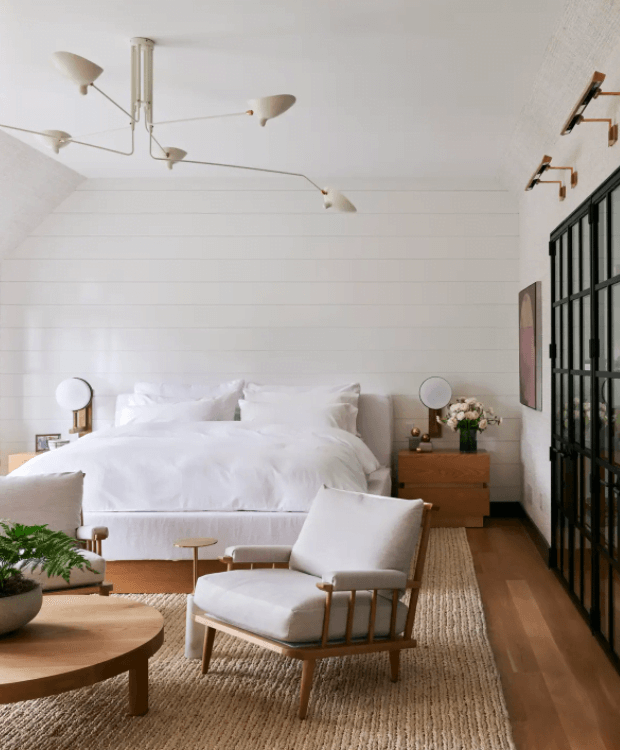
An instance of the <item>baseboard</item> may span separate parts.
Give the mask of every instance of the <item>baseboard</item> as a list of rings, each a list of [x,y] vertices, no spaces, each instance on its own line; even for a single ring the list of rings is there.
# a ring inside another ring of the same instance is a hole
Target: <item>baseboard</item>
[[[549,544],[544,536],[537,526],[524,509],[522,507],[522,513],[521,520],[527,532],[541,555],[547,566],[550,566],[551,558],[551,549]]]
[[[495,518],[522,518],[524,514],[524,510],[520,502],[516,501],[504,502],[492,501],[490,504],[490,517]]]

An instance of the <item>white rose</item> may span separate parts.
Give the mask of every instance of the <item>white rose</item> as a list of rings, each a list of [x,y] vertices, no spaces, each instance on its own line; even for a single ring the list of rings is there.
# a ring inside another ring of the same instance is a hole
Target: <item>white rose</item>
[[[482,419],[479,424],[479,428],[481,431],[486,429],[488,424],[487,420],[486,419]]]
[[[457,415],[458,422],[463,420],[465,416],[464,412],[459,412]]]
[[[448,422],[447,424],[453,429],[451,430],[455,430],[457,429],[458,421],[456,418],[451,418]]]
[[[465,401],[466,404],[474,404],[476,403],[476,399],[474,398],[469,398],[465,399]]]
[[[478,418],[478,414],[477,413],[472,411],[469,411],[465,413],[465,418],[469,420],[474,420]]]

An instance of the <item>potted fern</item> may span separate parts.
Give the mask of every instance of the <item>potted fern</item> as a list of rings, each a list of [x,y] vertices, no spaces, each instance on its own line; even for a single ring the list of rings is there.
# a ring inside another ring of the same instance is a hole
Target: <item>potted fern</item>
[[[37,615],[42,605],[42,590],[40,584],[24,575],[22,571],[27,565],[33,571],[38,567],[50,577],[61,576],[68,584],[72,569],[89,570],[95,572],[86,559],[81,555],[74,539],[62,532],[48,529],[47,525],[29,526],[17,523],[0,521],[0,635],[10,632],[24,625]]]

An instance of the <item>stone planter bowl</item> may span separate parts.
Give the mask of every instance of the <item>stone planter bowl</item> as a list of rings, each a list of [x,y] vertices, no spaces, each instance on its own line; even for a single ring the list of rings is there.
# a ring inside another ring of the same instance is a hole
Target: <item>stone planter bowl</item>
[[[42,606],[42,590],[39,584],[36,588],[24,593],[12,596],[0,598],[0,636],[13,631],[23,626],[33,619],[39,612]]]

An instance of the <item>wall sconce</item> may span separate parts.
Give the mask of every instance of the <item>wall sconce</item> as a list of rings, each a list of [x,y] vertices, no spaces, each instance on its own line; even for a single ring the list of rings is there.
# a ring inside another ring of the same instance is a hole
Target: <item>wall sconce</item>
[[[525,188],[526,191],[532,190],[535,185],[540,183],[547,184],[559,184],[559,200],[562,201],[566,198],[566,189],[561,180],[543,180],[539,178],[548,170],[569,170],[571,174],[570,180],[571,188],[577,187],[578,177],[577,171],[570,167],[551,166],[552,157],[545,155],[534,173],[529,180]]]
[[[561,135],[565,135],[571,132],[575,126],[583,122],[603,122],[608,123],[608,146],[613,146],[618,139],[618,125],[613,123],[610,118],[584,118],[583,113],[592,100],[601,96],[620,96],[620,92],[604,92],[599,89],[606,78],[605,74],[599,72],[595,72],[586,88],[581,95],[577,103],[573,109],[562,129]]]
[[[88,433],[92,432],[92,401],[94,393],[92,388],[88,382],[80,378],[75,377],[63,381],[59,384],[56,390],[56,399],[58,404],[62,407],[73,411],[73,426],[69,431],[70,434],[76,434],[80,437]]]
[[[419,392],[420,402],[429,409],[429,426],[428,433],[430,437],[441,437],[442,432],[441,425],[437,421],[437,417],[441,417],[441,410],[449,403],[452,396],[452,390],[450,384],[443,378],[434,376],[426,379],[421,385]]]

